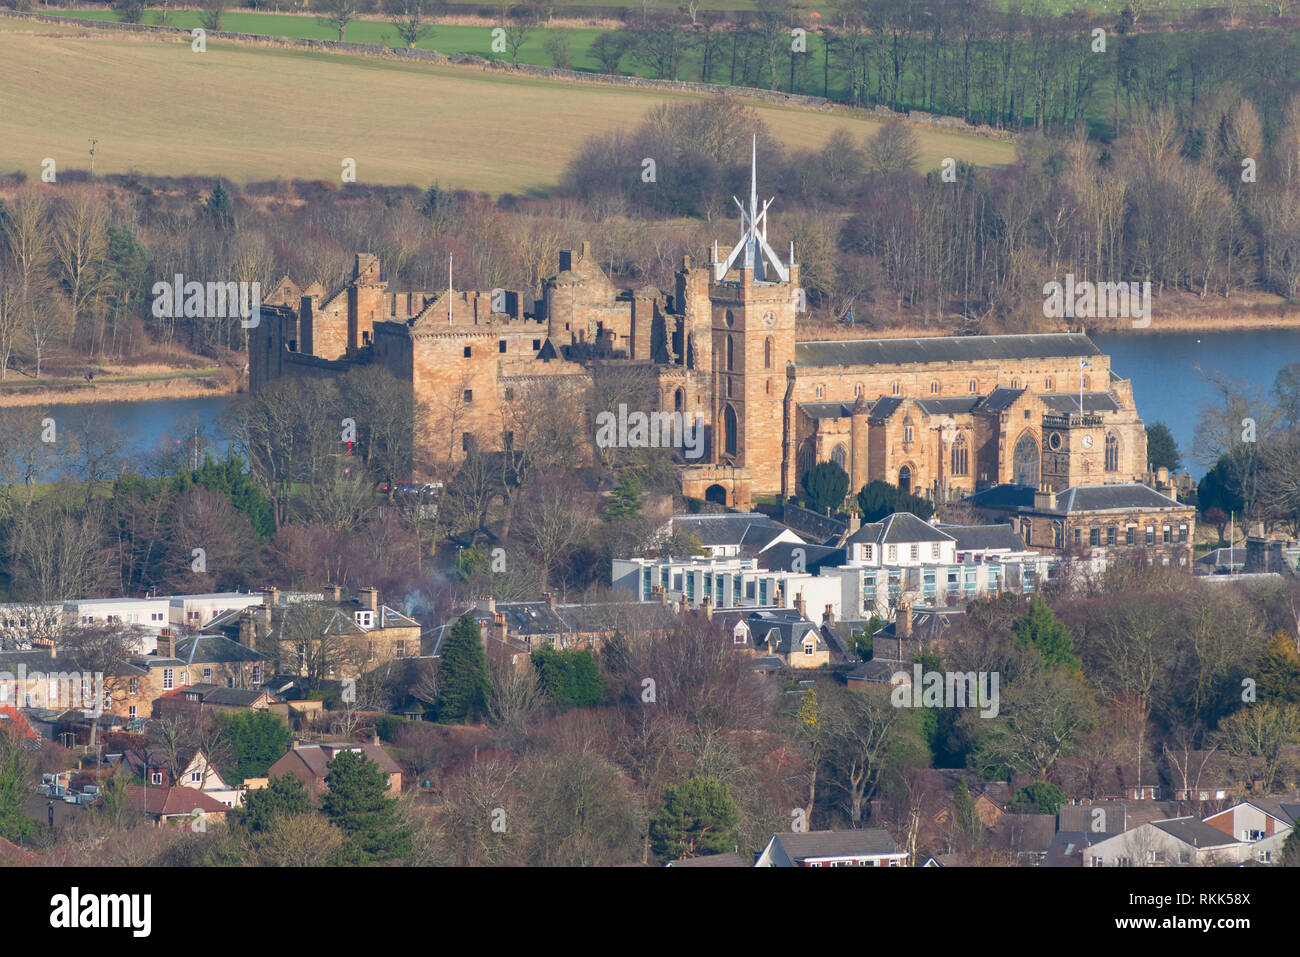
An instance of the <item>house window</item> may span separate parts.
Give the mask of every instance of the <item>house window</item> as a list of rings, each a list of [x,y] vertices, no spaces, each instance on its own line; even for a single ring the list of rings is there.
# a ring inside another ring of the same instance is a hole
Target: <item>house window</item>
[[[1075,528],[1073,531],[1073,540],[1075,545],[1080,545],[1082,541],[1081,530],[1080,528]]]
[[[874,548],[873,544],[869,543],[863,546],[863,557],[865,561],[872,561]]]
[[[130,677],[128,682],[129,694],[133,696],[138,693],[138,678],[134,677]]]
[[[164,690],[172,690],[174,687],[174,669],[167,668],[163,670],[163,686]]]
[[[1117,471],[1119,467],[1119,446],[1117,437],[1113,434],[1107,434],[1105,441],[1105,470],[1110,472]]]
[[[473,444],[473,435],[469,432],[464,432],[462,435],[462,450],[467,453],[471,451]]]
[[[463,393],[463,399],[466,403],[470,403],[473,399],[473,395],[472,390],[466,389]]]
[[[212,678],[212,669],[205,667],[203,670],[203,681],[208,684]]]
[[[1180,524],[1179,529],[1178,542],[1186,542],[1188,539],[1188,526],[1185,524]]]
[[[405,640],[397,640],[395,643],[395,651],[396,657],[406,657],[406,644]]]
[[[1050,392],[1053,390],[1053,377],[1046,377],[1044,385],[1045,391]]]
[[[504,391],[504,396],[506,401],[514,401],[514,391],[513,387],[506,387]]]
[[[1148,546],[1155,545],[1155,530],[1154,526],[1149,525],[1145,527],[1145,541]]]
[[[162,785],[162,771],[153,771],[151,775],[151,783],[157,785]]]
[[[190,779],[191,783],[201,783],[203,779],[202,771],[192,771],[190,774]]]
[[[1089,542],[1090,546],[1097,546],[1101,544],[1101,529],[1098,527],[1093,527],[1089,529]]]
[[[466,358],[470,358],[472,354],[472,346],[465,346],[463,350],[463,356]]]
[[[1126,545],[1132,546],[1136,544],[1136,537],[1137,529],[1133,526],[1126,527],[1125,540]]]
[[[815,652],[815,644],[810,641],[804,643],[803,647],[805,656],[812,656]]]
[[[816,398],[820,399],[824,397],[824,387],[821,385],[816,385],[815,392]]]
[[[935,395],[939,394],[940,390],[940,386],[939,381],[935,380],[930,383],[930,394]]]
[[[1173,540],[1172,529],[1170,525],[1164,525],[1162,530],[1163,534],[1163,543],[1172,543]]]
[[[1116,526],[1111,525],[1107,527],[1106,534],[1106,545],[1113,546],[1117,544],[1117,535],[1118,531]]]
[[[136,719],[138,716],[138,711],[137,706],[128,706],[128,717],[131,719]]]
[[[899,383],[895,381],[891,385],[891,394],[895,396],[900,394],[900,387]]]
[[[910,547],[910,558],[913,562],[919,560],[919,544],[912,544]]]
[[[252,672],[251,683],[255,686],[260,685],[261,681],[261,665],[253,665]]]
[[[905,425],[903,431],[903,441],[906,443],[911,443],[914,439],[914,427],[911,425]]]
[[[931,550],[931,559],[940,559],[941,549],[940,543],[932,543]]]
[[[894,562],[897,560],[897,545],[888,545],[888,562]]]

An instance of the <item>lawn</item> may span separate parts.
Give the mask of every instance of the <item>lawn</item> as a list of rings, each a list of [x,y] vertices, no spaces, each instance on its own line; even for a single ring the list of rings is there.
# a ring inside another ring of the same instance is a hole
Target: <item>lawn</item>
[[[21,169],[38,179],[43,158],[53,158],[59,169],[88,167],[88,140],[96,138],[95,173],[139,172],[162,175],[223,175],[240,182],[300,177],[338,182],[345,157],[355,160],[359,181],[390,185],[439,183],[493,193],[548,191],[586,135],[633,124],[658,102],[696,96],[550,80],[497,71],[211,41],[205,53],[193,53],[188,40],[94,32],[83,36],[39,36],[16,29],[0,29],[0,90],[7,91],[0,114],[0,170]],[[876,132],[880,122],[848,109],[818,110],[754,103],[773,133],[789,146],[817,147],[841,126],[860,137]],[[1014,145],[959,133],[920,130],[921,166],[932,169],[947,155],[988,167],[1012,161]]]

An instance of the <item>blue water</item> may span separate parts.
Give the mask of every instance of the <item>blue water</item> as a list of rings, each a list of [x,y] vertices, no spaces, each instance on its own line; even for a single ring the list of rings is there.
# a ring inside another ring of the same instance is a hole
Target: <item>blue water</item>
[[[1092,334],[1091,338],[1101,350],[1111,356],[1111,369],[1119,376],[1132,380],[1135,400],[1139,414],[1148,425],[1159,420],[1170,428],[1183,454],[1184,467],[1196,474],[1203,470],[1191,458],[1192,444],[1201,408],[1216,399],[1206,376],[1216,372],[1270,391],[1277,374],[1288,363],[1300,362],[1300,329],[1138,335]]]
[[[1185,467],[1197,473],[1200,467],[1191,460],[1192,443],[1201,407],[1216,397],[1205,376],[1216,372],[1270,390],[1278,371],[1289,362],[1300,362],[1300,329],[1272,330],[1146,335],[1091,334],[1096,345],[1111,356],[1111,368],[1120,376],[1132,380],[1138,412],[1146,423],[1162,422],[1170,428],[1183,454]],[[42,412],[56,417],[60,429],[75,429],[90,420],[93,434],[102,437],[117,435],[123,440],[124,459],[131,469],[144,471],[162,456],[177,460],[181,454],[192,454],[194,426],[199,428],[199,449],[221,456],[230,442],[218,419],[233,402],[229,395],[211,398],[177,399],[53,406]]]
[[[207,452],[222,458],[230,444],[229,435],[220,423],[220,416],[231,406],[231,396],[208,398],[174,399],[39,406],[40,415],[54,418],[59,435],[72,435],[83,441],[88,438],[105,450],[113,450],[114,464],[118,469],[146,474],[159,474],[172,471],[183,455],[192,462],[196,446],[200,456]],[[76,469],[64,473],[66,477],[81,478]]]

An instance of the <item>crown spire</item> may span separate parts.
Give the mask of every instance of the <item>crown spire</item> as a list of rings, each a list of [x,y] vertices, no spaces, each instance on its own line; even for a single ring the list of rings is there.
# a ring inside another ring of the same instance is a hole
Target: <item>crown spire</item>
[[[766,281],[769,266],[779,281],[789,281],[788,267],[781,263],[779,257],[767,242],[767,213],[775,197],[765,200],[760,208],[758,201],[756,139],[756,134],[753,138],[751,153],[751,187],[748,208],[738,198],[732,197],[741,212],[740,229],[740,239],[724,263],[715,262],[715,279],[721,281],[743,252],[742,268],[751,269],[755,281]]]

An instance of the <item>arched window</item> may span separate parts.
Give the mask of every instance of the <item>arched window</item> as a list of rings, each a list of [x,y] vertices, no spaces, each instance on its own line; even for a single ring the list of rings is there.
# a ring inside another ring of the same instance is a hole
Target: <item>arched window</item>
[[[972,395],[977,393],[978,389],[978,384],[976,379],[971,379],[968,384],[969,392]]]
[[[900,391],[900,384],[896,381],[891,384],[891,395],[899,395]]]
[[[939,381],[935,380],[930,383],[930,394],[935,395],[939,394],[940,390],[940,386]]]
[[[764,343],[764,368],[770,369],[772,366],[772,357],[773,341],[771,337],[768,337]]]
[[[1105,440],[1105,470],[1109,472],[1119,471],[1119,443],[1117,437],[1112,433],[1107,433]]]
[[[1019,382],[1018,378],[1013,377],[1011,380],[1010,386],[1013,390],[1019,388]]]
[[[914,425],[910,417],[909,417],[904,420],[903,427],[903,443],[911,443],[914,439]]]
[[[831,461],[838,467],[847,472],[847,453],[843,444],[838,444],[832,452]]]
[[[694,336],[690,335],[687,339],[687,347],[686,364],[688,369],[695,369],[695,359]]]
[[[909,467],[905,465],[899,469],[898,488],[903,491],[911,493],[911,471]]]
[[[799,454],[798,467],[801,474],[805,474],[813,468],[815,463],[814,458],[815,454],[813,441],[809,438],[802,446]]]
[[[733,326],[734,322],[734,313],[730,310],[725,311],[725,322],[728,327]]]
[[[855,397],[860,397],[863,393],[863,387],[862,383],[856,383],[854,386],[854,393]]]
[[[1025,432],[1016,443],[1013,454],[1013,481],[1017,484],[1038,487],[1040,457],[1038,444],[1031,433]]]
[[[968,444],[964,433],[960,433],[957,437],[953,445],[951,456],[952,474],[956,476],[965,476],[969,474],[969,453]]]
[[[820,399],[824,397],[824,387],[820,384],[815,387],[815,394],[816,398]]]
[[[680,412],[684,410],[684,393],[682,389],[678,388],[674,394],[674,407],[675,411]]]
[[[729,405],[724,408],[724,450],[727,455],[737,455],[737,417],[733,408]]]
[[[734,342],[733,337],[728,336],[726,340],[725,354],[726,370],[729,372],[734,370]]]
[[[1045,377],[1044,384],[1045,391],[1052,392],[1054,383],[1052,377]]]

